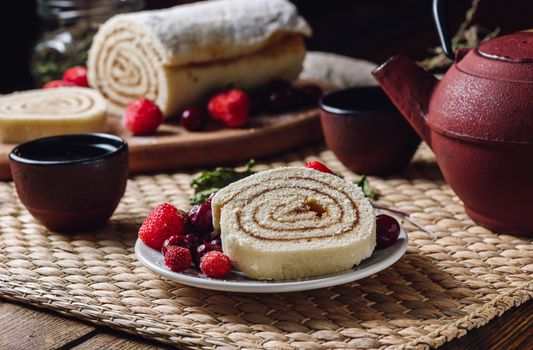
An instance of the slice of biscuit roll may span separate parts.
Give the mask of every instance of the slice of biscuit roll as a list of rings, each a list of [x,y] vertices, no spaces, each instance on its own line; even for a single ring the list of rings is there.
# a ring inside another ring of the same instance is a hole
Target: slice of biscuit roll
[[[291,280],[331,274],[350,269],[372,254],[376,243],[376,225],[372,206],[359,187],[337,176],[301,167],[289,167],[264,171],[233,183],[219,191],[212,199],[213,218],[215,229],[220,231],[223,249],[234,265],[248,277],[255,279],[278,280]]]
[[[96,91],[92,89],[79,87],[61,87],[59,88],[31,90],[9,94],[0,97],[0,142],[11,143],[19,143],[42,137],[63,134],[68,134],[90,132],[104,132],[107,128],[106,124],[107,106],[105,99]]]

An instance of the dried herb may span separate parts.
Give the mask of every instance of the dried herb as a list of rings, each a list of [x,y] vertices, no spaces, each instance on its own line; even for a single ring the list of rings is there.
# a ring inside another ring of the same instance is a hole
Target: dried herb
[[[81,22],[73,26],[66,28],[63,27],[55,31],[51,32],[45,34],[40,42],[36,46],[33,53],[31,65],[32,74],[34,77],[38,86],[52,80],[61,79],[64,71],[71,66],[82,65],[86,65],[88,51],[92,43],[93,38],[98,28],[96,23]]]
[[[473,0],[471,8],[466,12],[465,19],[452,39],[452,47],[454,51],[461,48],[473,48],[479,46],[479,44],[495,37],[499,34],[500,30],[499,28],[492,30],[482,27],[474,23],[480,0]],[[446,56],[440,46],[430,49],[430,52],[432,56],[423,60],[419,63],[427,70],[435,72],[439,72],[444,71],[452,65],[453,61]]]
[[[191,201],[192,204],[199,204],[204,202],[211,194],[232,183],[256,173],[251,169],[255,163],[253,159],[248,162],[244,171],[237,171],[231,168],[225,168],[219,167],[212,171],[208,171],[204,172],[194,179],[192,180],[191,185],[194,189],[195,193]]]

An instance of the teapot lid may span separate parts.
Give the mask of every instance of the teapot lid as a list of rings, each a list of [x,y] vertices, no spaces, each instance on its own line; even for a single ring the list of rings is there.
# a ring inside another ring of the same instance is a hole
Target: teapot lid
[[[465,55],[458,56],[458,60],[457,67],[463,72],[480,77],[497,80],[501,80],[521,82],[533,82],[533,32],[518,32],[496,38],[483,43],[476,49],[471,50]]]
[[[529,32],[519,32],[514,34],[504,36],[493,39],[481,44],[477,49],[480,55],[487,58],[516,63],[533,63],[533,33]]]
[[[457,62],[448,72],[437,86],[431,98],[429,109],[439,113],[429,113],[427,122],[432,128],[465,140],[484,142],[529,145],[533,146],[533,32],[520,32],[493,39],[482,44],[476,49],[469,50],[467,54],[458,53]]]

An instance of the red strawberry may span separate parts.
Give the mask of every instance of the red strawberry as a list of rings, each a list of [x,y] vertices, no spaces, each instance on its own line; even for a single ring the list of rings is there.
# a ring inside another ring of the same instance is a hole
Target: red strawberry
[[[322,163],[317,161],[310,161],[305,164],[305,167],[308,168],[316,170],[322,172],[332,174],[334,174],[331,170]]]
[[[210,251],[203,256],[201,260],[200,265],[201,270],[207,277],[216,278],[222,278],[228,275],[232,269],[232,265],[230,260],[228,256],[221,252],[217,251]]]
[[[130,103],[125,110],[123,117],[123,126],[135,135],[149,135],[154,133],[163,121],[163,116],[161,111],[157,105],[153,101],[146,99],[138,99],[131,102]]]
[[[76,86],[76,85],[70,82],[62,80],[52,80],[43,85],[43,89],[55,88],[60,87],[69,87]]]
[[[172,246],[167,250],[165,257],[165,265],[171,270],[175,272],[180,272],[190,268],[192,261],[192,257],[190,252],[188,248],[182,247]]]
[[[215,95],[211,98],[208,104],[208,111],[212,118],[221,122],[225,125],[232,128],[244,126],[248,122],[249,118],[250,105],[249,96],[243,91],[235,89]]]
[[[165,240],[174,235],[183,235],[187,224],[187,214],[168,203],[163,203],[154,208],[147,218],[145,220],[139,230],[138,235],[141,240],[147,245],[155,249],[160,250]]]
[[[85,87],[89,87],[87,76],[88,72],[86,67],[80,66],[75,66],[70,68],[69,68],[64,72],[63,76],[63,80],[71,83],[77,86]]]
[[[222,252],[221,242],[217,242],[217,244],[214,244],[210,242],[205,242],[205,243],[198,245],[193,252],[193,261],[197,267],[200,267],[200,262],[201,262],[204,255],[211,251],[217,250],[216,251]]]

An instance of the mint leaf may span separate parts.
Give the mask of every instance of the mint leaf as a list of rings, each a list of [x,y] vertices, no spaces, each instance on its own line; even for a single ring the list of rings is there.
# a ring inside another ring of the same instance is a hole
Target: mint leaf
[[[231,168],[225,168],[219,167],[212,171],[207,171],[202,173],[191,181],[191,185],[196,193],[191,200],[191,204],[198,204],[202,203],[213,193],[230,184],[255,173],[252,168],[255,163],[253,159],[248,162],[244,171],[237,171]]]
[[[359,180],[354,183],[360,186],[365,196],[366,197],[370,199],[374,199],[376,198],[376,194],[370,186],[368,179],[366,175],[363,175]]]

